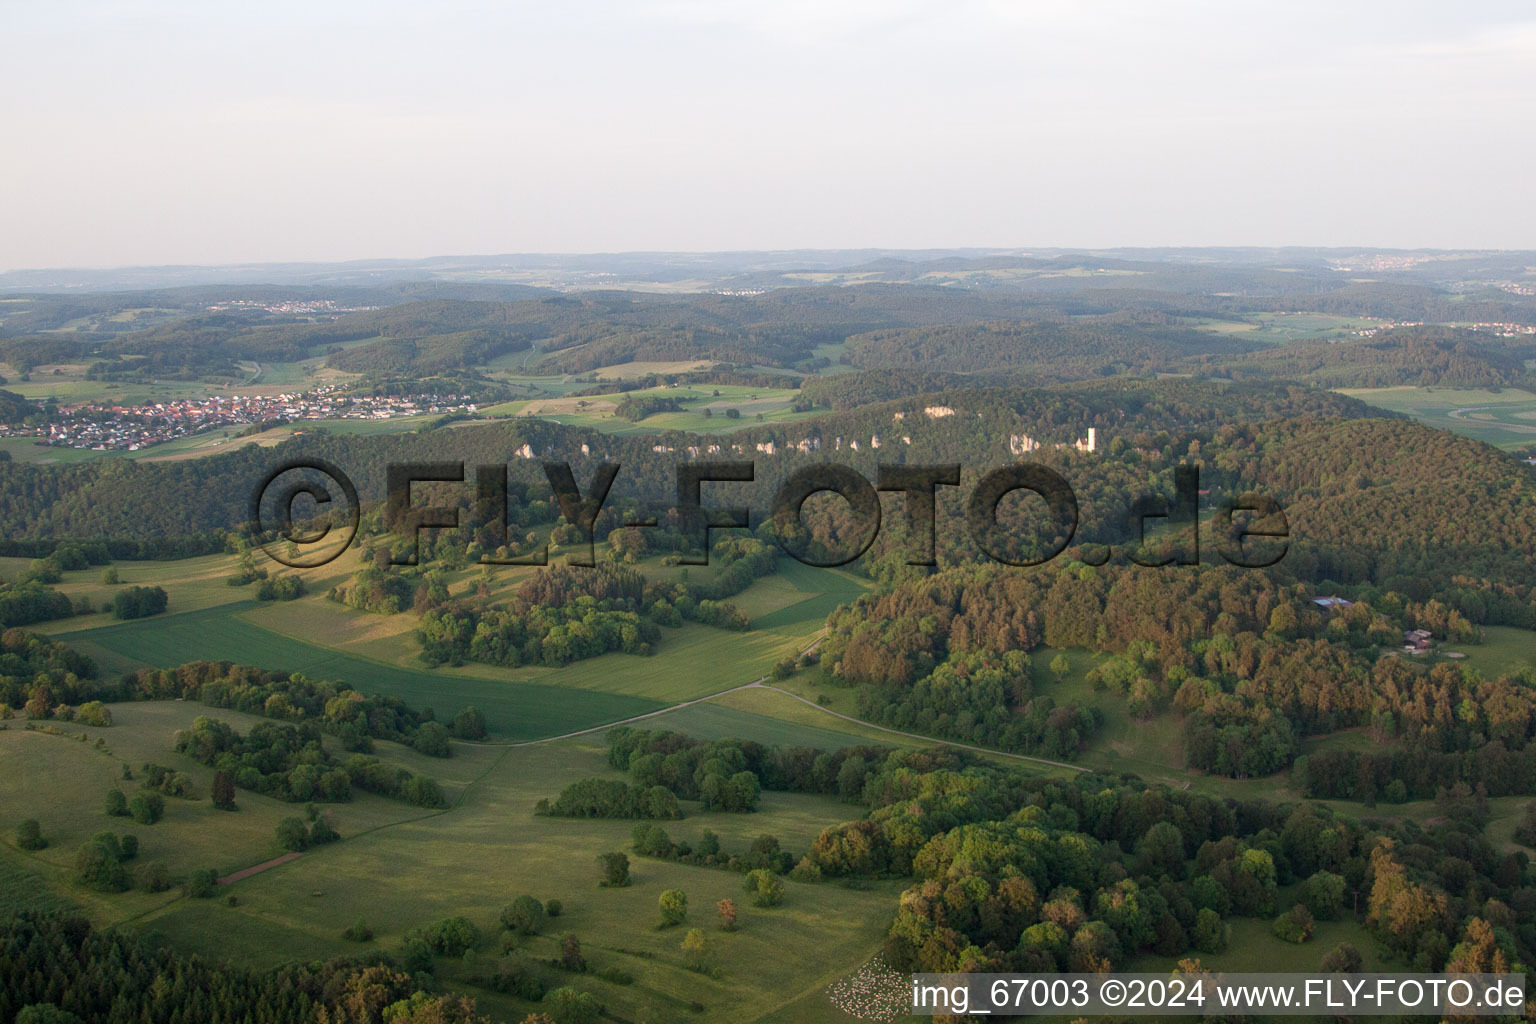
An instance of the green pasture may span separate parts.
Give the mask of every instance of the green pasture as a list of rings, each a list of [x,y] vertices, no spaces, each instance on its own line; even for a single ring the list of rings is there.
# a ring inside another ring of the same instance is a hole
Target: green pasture
[[[705,1020],[747,1022],[813,994],[858,965],[878,948],[894,910],[896,883],[861,890],[788,882],[785,905],[771,910],[754,909],[742,895],[739,874],[631,856],[632,886],[612,891],[598,887],[597,855],[629,846],[633,822],[550,819],[532,815],[534,802],[589,774],[616,777],[594,742],[565,741],[509,751],[454,809],[356,835],[233,886],[240,905],[183,900],[148,914],[134,925],[188,951],[260,964],[361,951],[340,941],[339,932],[361,916],[377,933],[371,948],[397,952],[406,932],[453,914],[465,914],[488,936],[473,961],[495,960],[496,912],[520,893],[562,900],[565,912],[538,936],[520,941],[522,951],[540,960],[555,956],[560,935],[575,934],[593,968],[619,967],[637,977],[634,985],[612,984],[593,975],[551,975],[552,985],[568,984],[594,993],[618,1019],[679,1020],[691,1002],[703,1003]],[[759,834],[774,834],[791,849],[803,849],[823,827],[856,815],[856,808],[823,798],[768,793],[757,814],[701,813],[691,804],[683,821],[666,823],[671,836],[692,841],[706,826],[720,835],[727,850],[742,848]],[[657,896],[665,888],[680,888],[689,896],[689,927],[702,927],[716,943],[718,971],[709,977],[686,970],[678,947],[685,928],[658,929]],[[468,981],[473,963],[439,962],[446,984],[476,998],[482,1013],[515,1021],[539,1005],[475,988]],[[718,929],[713,904],[729,896],[741,906],[740,929],[730,934]]]
[[[1186,322],[1197,329],[1272,344],[1282,344],[1300,339],[1322,338],[1340,340],[1358,337],[1357,332],[1379,327],[1379,323],[1372,318],[1360,316],[1340,316],[1316,313],[1290,312],[1259,312],[1232,319],[1221,319],[1202,317],[1187,318]]]
[[[1395,387],[1360,389],[1337,389],[1342,393],[1383,409],[1408,415],[1426,425],[1472,438],[1502,448],[1516,448],[1536,444],[1536,393],[1514,388],[1493,390],[1431,386],[1399,386]]]
[[[1449,649],[1466,654],[1463,665],[1476,670],[1487,678],[1518,674],[1523,671],[1536,670],[1536,632],[1516,627],[1498,626],[1482,626],[1483,642],[1479,644],[1450,644]]]
[[[214,771],[174,752],[174,735],[201,715],[223,719],[245,732],[257,718],[188,701],[113,704],[114,725],[101,729],[56,722],[35,730],[12,720],[0,735],[0,782],[0,834],[8,841],[21,819],[37,818],[50,845],[31,854],[6,847],[14,863],[42,878],[57,897],[81,904],[93,917],[119,921],[154,909],[176,898],[175,891],[157,894],[137,890],[108,896],[76,887],[71,880],[75,853],[81,844],[102,830],[138,836],[141,853],[131,867],[161,863],[173,877],[206,867],[224,875],[281,854],[274,842],[274,828],[282,818],[303,814],[299,807],[242,790],[237,794],[237,812],[218,811],[208,799]],[[165,817],[151,826],[104,813],[106,791],[117,787],[130,799],[139,792],[144,763],[160,764],[185,773],[193,780],[195,799],[166,798]],[[452,801],[498,757],[497,749],[455,743],[455,759],[430,759],[395,744],[379,742],[376,753],[383,760],[438,779]],[[349,803],[322,805],[339,832],[349,835],[432,812],[365,793],[357,793]],[[338,741],[325,741],[332,754],[346,756]],[[131,765],[135,779],[122,778],[122,765]]]
[[[496,734],[514,740],[533,739],[590,727],[656,710],[666,705],[657,701],[628,695],[532,683],[487,680],[420,669],[406,669],[329,649],[265,629],[234,613],[253,606],[244,604],[127,622],[79,632],[70,636],[70,643],[112,669],[139,665],[169,667],[193,660],[225,660],[267,668],[300,672],[312,678],[341,681],[364,692],[399,697],[415,707],[431,707],[444,719],[471,705],[481,709]]]
[[[846,723],[801,704],[807,716],[795,715],[788,706],[799,702],[767,689],[747,689],[720,696],[709,701],[673,710],[641,724],[643,728],[669,730],[707,739],[747,737],[770,746],[801,746],[830,751],[849,746],[882,743],[889,746],[908,746],[916,743],[896,736],[883,737],[878,730],[866,730],[852,723]],[[752,699],[758,695],[777,697],[778,701]]]
[[[729,385],[676,385],[628,392],[624,395],[604,395],[564,400],[568,404],[529,413],[527,403],[506,403],[485,410],[493,415],[529,415],[569,425],[589,427],[607,433],[625,435],[651,434],[671,430],[713,435],[729,433],[760,423],[784,423],[815,417],[816,411],[797,413],[792,408],[799,395],[798,390],[785,388],[753,388]],[[657,413],[636,422],[617,416],[613,409],[626,397],[658,397],[675,399],[682,407],[682,411]],[[728,410],[739,412],[739,418],[730,418]],[[535,410],[550,404],[546,402],[534,404]],[[576,402],[587,403],[578,408]]]

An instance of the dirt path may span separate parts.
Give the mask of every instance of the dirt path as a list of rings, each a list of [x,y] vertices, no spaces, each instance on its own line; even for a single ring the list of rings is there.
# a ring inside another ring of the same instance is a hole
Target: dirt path
[[[291,861],[301,856],[301,852],[290,852],[283,855],[238,871],[218,879],[217,884],[222,886],[232,884],[251,876]]]
[[[871,729],[936,745],[945,745],[1078,772],[1089,772],[1095,770],[1083,766],[926,736],[894,729],[869,722],[831,710],[801,696],[771,684],[767,675],[753,681],[626,719],[563,734],[534,740],[505,744],[510,747],[523,747],[543,744],[599,732],[666,714],[679,709],[710,701],[727,694],[751,688],[769,689],[785,695],[829,716]],[[823,636],[806,648],[803,654],[814,652],[822,642]]]
[[[745,689],[764,685],[771,678],[767,674],[754,681],[730,687],[720,691],[668,706],[661,709],[629,718],[563,734],[534,740],[504,744],[510,747],[523,747],[548,743],[602,731],[665,714],[687,707],[706,702],[727,694]],[[802,656],[812,653],[819,647],[824,637],[819,637],[802,652]]]

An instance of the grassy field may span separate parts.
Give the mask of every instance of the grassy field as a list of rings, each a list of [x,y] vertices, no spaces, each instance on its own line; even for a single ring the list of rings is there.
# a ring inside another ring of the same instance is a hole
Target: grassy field
[[[660,709],[664,703],[634,696],[528,683],[483,680],[467,676],[408,669],[336,651],[269,631],[222,607],[161,618],[138,620],[71,634],[69,642],[110,668],[125,668],[135,664],[169,667],[191,660],[226,660],[268,668],[301,672],[312,678],[342,681],[362,691],[399,697],[416,707],[430,707],[445,718],[472,704],[484,713],[493,731],[506,738],[521,740],[554,735]]]
[[[1237,336],[1244,339],[1272,344],[1280,344],[1304,338],[1324,338],[1340,340],[1357,336],[1357,331],[1379,327],[1379,322],[1369,317],[1352,317],[1313,313],[1277,312],[1259,312],[1238,320],[1218,320],[1206,318],[1191,318],[1190,324],[1200,330]]]
[[[624,396],[597,396],[535,399],[524,402],[509,402],[482,410],[491,416],[533,416],[566,424],[589,427],[606,433],[635,435],[674,430],[716,435],[732,432],[761,422],[781,423],[814,417],[815,412],[796,413],[792,407],[800,392],[785,388],[752,388],[728,385],[682,385],[629,392],[627,396],[675,399],[683,408],[680,412],[657,413],[637,422],[616,416],[615,409]],[[730,410],[739,413],[739,419],[728,416]]]
[[[746,736],[767,745],[802,746],[826,750],[833,750],[852,745],[879,743],[892,747],[915,746],[916,742],[840,721],[772,690],[764,689],[745,689],[665,713],[644,724],[646,728],[667,729],[709,739]]]
[[[1484,641],[1480,644],[1456,645],[1454,649],[1466,655],[1465,664],[1477,670],[1486,677],[1492,678],[1536,669],[1536,632],[1515,627],[1483,626]]]
[[[1449,431],[1503,448],[1520,447],[1536,443],[1536,394],[1516,388],[1492,390],[1440,387],[1399,386],[1367,389],[1338,389],[1342,393],[1383,409],[1408,415],[1429,426]]]
[[[863,584],[844,573],[808,568],[786,559],[781,573],[760,580],[735,599],[754,621],[748,633],[731,633],[692,623],[664,630],[657,654],[645,658],[615,652],[560,668],[472,665],[429,669],[420,664],[414,614],[379,616],[356,611],[328,600],[323,593],[346,573],[345,559],[305,575],[312,592],[297,601],[266,604],[251,601],[249,588],[229,588],[224,581],[235,565],[234,556],[213,556],[176,562],[123,563],[118,569],[125,583],[164,585],[171,596],[169,615],[120,624],[101,612],[46,624],[46,631],[65,638],[112,674],[146,666],[168,667],[191,660],[229,660],[345,682],[364,691],[394,695],[447,716],[470,704],[482,709],[497,735],[518,740],[556,735],[658,710],[668,705],[707,696],[764,677],[775,662],[804,650],[822,630],[827,613],[860,592]],[[100,569],[69,572],[59,589],[98,607],[117,589],[100,583]],[[511,589],[536,569],[517,569],[494,575],[499,588]],[[0,571],[12,579],[30,564],[28,559],[2,559]],[[641,565],[651,575],[679,574],[681,568]],[[478,578],[478,570],[467,570],[453,584],[460,589]],[[693,578],[707,578],[711,570],[692,566]],[[722,644],[729,644],[730,658],[721,658]]]
[[[43,879],[56,894],[82,905],[95,917],[116,922],[153,910],[175,898],[175,893],[103,895],[74,887],[69,881],[75,852],[84,841],[103,830],[136,835],[142,844],[138,864],[161,863],[174,875],[206,867],[225,874],[278,854],[272,835],[278,821],[299,811],[293,806],[242,790],[235,813],[218,811],[208,800],[213,771],[173,751],[173,736],[200,715],[220,718],[245,731],[256,718],[187,702],[114,704],[114,726],[102,730],[61,722],[56,733],[23,728],[19,721],[0,731],[0,766],[26,766],[25,772],[6,770],[0,780],[0,833],[9,839],[19,821],[33,817],[40,822],[49,847],[30,855],[8,848],[16,863]],[[130,798],[140,791],[137,780],[123,780],[122,765],[131,765],[137,778],[144,762],[164,765],[191,776],[198,800],[167,798],[164,818],[149,827],[103,813],[105,792],[116,787]],[[453,760],[430,759],[394,744],[379,743],[378,757],[438,779],[452,800],[499,756],[494,748],[460,745]],[[431,812],[360,792],[350,803],[326,806],[337,830],[348,835]],[[339,744],[327,739],[328,750],[345,756]]]
[[[239,908],[186,900],[138,924],[188,949],[271,962],[313,950],[348,951],[335,937],[356,917],[365,917],[375,930],[377,947],[396,950],[406,931],[461,912],[490,934],[497,910],[519,893],[563,900],[565,912],[542,936],[524,941],[525,952],[543,959],[554,955],[558,935],[576,933],[594,968],[621,967],[638,977],[636,985],[614,985],[591,976],[563,976],[558,983],[594,991],[613,1013],[632,1020],[678,1019],[688,1002],[701,1002],[710,1021],[749,1021],[822,987],[853,968],[877,948],[894,908],[894,886],[863,891],[789,883],[785,906],[768,912],[743,906],[740,932],[726,935],[714,925],[713,903],[724,897],[741,899],[739,875],[633,857],[631,888],[605,891],[597,885],[597,854],[627,847],[632,823],[549,819],[532,816],[532,803],[582,775],[609,774],[598,747],[569,742],[511,752],[459,807],[441,816],[374,830],[238,884]],[[693,839],[705,826],[717,832],[728,850],[743,846],[758,834],[773,833],[791,847],[802,847],[821,827],[849,817],[847,806],[821,799],[775,795],[753,816],[695,813],[668,829],[677,838]],[[703,927],[718,942],[719,975],[707,978],[685,970],[679,950],[681,929],[658,930],[657,896],[665,888],[680,888],[690,896],[689,925]],[[482,1011],[512,1021],[538,1006],[465,986],[466,965],[447,964],[442,973],[479,1000]],[[246,937],[245,919],[255,919],[253,939]]]
[[[696,1001],[707,1020],[751,1022],[791,1004],[814,1002],[815,994],[876,952],[894,911],[897,882],[856,889],[789,882],[783,907],[759,911],[742,898],[738,874],[632,857],[632,887],[614,891],[598,887],[597,855],[628,847],[633,822],[550,819],[532,815],[534,803],[584,776],[616,777],[598,740],[570,740],[524,748],[455,744],[451,760],[426,759],[390,744],[380,744],[380,756],[416,771],[428,770],[442,781],[454,806],[443,812],[427,812],[364,794],[348,804],[324,805],[344,839],[230,886],[237,901],[185,899],[178,892],[99,894],[80,889],[70,878],[74,850],[104,828],[140,837],[140,863],[159,861],[176,873],[209,865],[224,873],[272,857],[275,823],[300,809],[240,791],[237,813],[217,811],[206,799],[212,772],[171,752],[172,735],[203,713],[249,728],[249,717],[181,701],[114,705],[117,725],[89,732],[89,741],[13,727],[0,731],[0,765],[27,765],[0,778],[0,831],[7,839],[22,818],[37,817],[51,845],[34,855],[0,846],[0,879],[7,883],[6,905],[52,907],[77,904],[98,923],[125,924],[187,952],[257,966],[379,949],[397,953],[407,932],[456,913],[470,916],[487,937],[477,956],[493,958],[497,911],[519,893],[563,900],[564,914],[521,948],[540,960],[554,956],[560,935],[575,933],[594,968],[620,967],[637,977],[632,986],[551,972],[551,982],[594,991],[620,1020],[677,1020]],[[752,815],[705,812],[685,801],[686,819],[668,825],[674,838],[692,840],[706,827],[718,834],[727,850],[743,849],[760,834],[774,834],[788,850],[804,851],[823,828],[857,815],[858,808],[827,798],[769,792]],[[122,763],[147,760],[189,772],[200,791],[200,800],[168,799],[165,819],[150,827],[106,816],[101,805],[108,788],[138,789],[120,777]],[[687,970],[678,947],[684,929],[660,930],[656,896],[665,888],[680,888],[690,896],[689,926],[703,927],[717,945],[717,971],[708,977]],[[448,962],[438,966],[448,984],[474,996],[495,1019],[516,1020],[539,1007],[469,985],[472,963]],[[741,905],[740,931],[726,934],[716,924],[713,903],[728,896]],[[344,943],[339,932],[362,917],[377,934],[370,948]]]

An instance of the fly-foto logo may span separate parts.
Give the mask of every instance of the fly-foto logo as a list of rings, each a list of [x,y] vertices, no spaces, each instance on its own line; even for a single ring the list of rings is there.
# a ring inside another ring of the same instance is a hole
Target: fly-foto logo
[[[800,468],[779,484],[768,512],[774,538],[785,553],[806,565],[831,568],[853,562],[873,546],[882,526],[881,491],[903,496],[909,566],[935,566],[940,489],[961,486],[961,465],[881,464],[874,482],[850,466],[830,463]],[[1289,549],[1290,525],[1276,501],[1255,491],[1236,494],[1212,508],[1206,523],[1201,523],[1199,466],[1182,464],[1173,469],[1173,496],[1149,493],[1132,501],[1125,513],[1126,558],[1142,566],[1198,565],[1202,532],[1211,534],[1218,556],[1230,565],[1258,569],[1277,563]],[[991,469],[976,481],[965,500],[963,522],[970,539],[987,558],[1009,565],[1033,567],[1056,558],[1073,542],[1081,519],[1076,495],[1064,476],[1039,463],[1019,463]],[[296,568],[313,568],[335,559],[350,543],[360,525],[361,504],[356,487],[343,471],[324,460],[298,460],[272,469],[253,491],[248,521],[255,540],[277,561]],[[752,529],[752,514],[746,506],[704,504],[703,486],[751,483],[757,478],[752,461],[680,462],[676,467],[675,503],[661,511],[685,541],[681,565],[707,565],[711,530]],[[412,489],[416,483],[467,484],[464,462],[390,464],[387,468],[383,523],[410,542],[390,558],[393,565],[418,564],[421,530],[460,528],[462,508],[415,504]],[[577,534],[566,557],[572,565],[596,565],[594,530],[622,468],[617,463],[598,463],[584,494],[568,462],[544,462],[543,469],[560,513]],[[474,467],[474,507],[502,511],[486,520],[491,548],[509,543],[507,466],[495,464]],[[847,504],[847,543],[830,553],[804,528],[804,506],[813,495],[835,493]],[[999,509],[1012,494],[1042,498],[1047,525],[1027,548],[1000,518]],[[480,564],[543,565],[548,563],[548,547],[513,559],[481,555]],[[1097,544],[1077,556],[1090,564],[1105,564],[1112,555],[1111,545]],[[624,519],[619,529],[658,528],[661,514]],[[1149,524],[1181,539],[1178,544],[1148,542]],[[295,509],[307,498],[309,515],[298,516]]]

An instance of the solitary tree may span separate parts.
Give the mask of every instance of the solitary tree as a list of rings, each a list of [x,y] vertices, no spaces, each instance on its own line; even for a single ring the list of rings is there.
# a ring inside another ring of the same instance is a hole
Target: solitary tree
[[[727,898],[720,900],[717,904],[717,913],[720,919],[723,930],[728,931],[735,931],[737,927],[738,910],[734,900]]]
[[[713,951],[712,944],[703,929],[693,928],[688,931],[681,944],[681,950],[690,969],[701,972],[707,972]]]
[[[165,806],[163,797],[155,793],[136,795],[129,804],[129,811],[133,819],[138,823],[147,825],[157,823],[163,815]]]
[[[231,811],[236,810],[235,797],[235,785],[232,777],[227,771],[217,770],[213,779],[211,797],[213,805],[217,808]]]
[[[611,852],[600,855],[598,859],[602,868],[603,878],[600,884],[605,887],[624,887],[630,885],[629,868],[629,860],[626,854],[619,852]]]
[[[1326,955],[1319,964],[1319,971],[1327,973],[1359,973],[1363,968],[1363,957],[1351,943],[1341,943]]]
[[[115,787],[107,791],[105,805],[105,813],[110,816],[116,816],[121,817],[128,816],[129,812],[127,799],[123,792]]]
[[[682,890],[670,889],[661,893],[658,901],[664,927],[678,925],[684,922],[687,916],[687,896]]]
[[[278,843],[282,848],[291,852],[299,852],[307,848],[309,840],[309,830],[303,819],[295,817],[289,817],[280,821],[276,828],[276,838]]]
[[[521,935],[533,935],[539,933],[545,918],[545,908],[538,899],[528,895],[521,895],[501,911],[500,922],[510,930]]]
[[[1070,673],[1070,662],[1065,654],[1058,654],[1052,660],[1049,665],[1049,669],[1059,683]]]
[[[562,1024],[594,1024],[599,1018],[601,1007],[596,998],[592,994],[578,991],[567,986],[552,991],[545,996],[543,1003],[548,1005],[551,1017]]]
[[[26,819],[19,824],[16,830],[16,842],[18,847],[23,850],[39,850],[47,847],[47,842],[42,836],[39,823],[36,819]]]
[[[575,934],[568,934],[562,940],[560,957],[558,962],[561,969],[575,973],[585,972],[588,966],[581,949],[580,941]]]
[[[773,907],[783,903],[784,887],[779,877],[766,869],[757,869],[748,873],[745,880],[745,890],[752,895],[754,905],[760,907]]]
[[[470,706],[458,713],[453,720],[451,730],[453,735],[458,738],[468,740],[480,740],[485,738],[487,734],[486,722],[484,716],[477,708]]]

